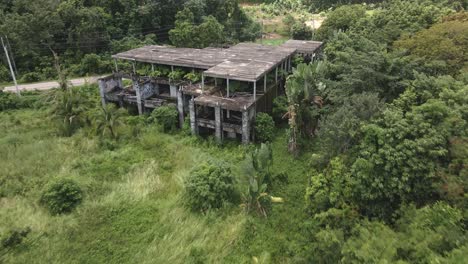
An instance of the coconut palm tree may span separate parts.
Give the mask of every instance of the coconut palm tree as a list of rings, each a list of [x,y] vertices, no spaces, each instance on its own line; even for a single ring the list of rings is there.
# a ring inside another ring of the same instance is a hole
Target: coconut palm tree
[[[102,136],[109,134],[112,139],[116,139],[118,135],[117,133],[118,127],[123,124],[122,117],[126,116],[127,112],[122,108],[118,108],[112,104],[107,104],[105,107],[101,107],[100,111],[95,112],[93,122],[94,120],[95,129],[96,133]]]

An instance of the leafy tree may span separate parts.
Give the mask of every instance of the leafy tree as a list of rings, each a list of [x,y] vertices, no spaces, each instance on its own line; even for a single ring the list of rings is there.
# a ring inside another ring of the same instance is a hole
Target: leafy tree
[[[464,12],[453,16],[453,20],[449,17],[447,21],[433,25],[431,28],[420,31],[413,37],[406,36],[395,43],[395,47],[408,50],[411,56],[419,57],[424,59],[425,63],[429,63],[433,61],[441,61],[444,63],[440,73],[447,74],[456,74],[461,68],[467,68],[468,55],[466,52],[466,47],[468,47],[468,41],[464,36],[468,35],[468,12]]]
[[[187,8],[177,14],[176,27],[169,32],[171,41],[175,46],[182,47],[203,48],[215,44],[222,43],[224,39],[224,26],[217,21],[215,17],[211,16],[202,17],[203,22],[197,26],[195,23],[195,18],[192,12]]]
[[[291,28],[291,36],[293,39],[300,40],[309,40],[312,38],[313,32],[311,28],[307,26],[304,22],[300,21],[293,24],[293,26]]]
[[[364,6],[360,5],[345,5],[340,7],[339,7],[328,14],[325,20],[317,31],[317,38],[321,40],[325,40],[332,36],[334,32],[339,31],[347,31],[352,28],[356,25],[358,21],[366,16],[366,11]]]

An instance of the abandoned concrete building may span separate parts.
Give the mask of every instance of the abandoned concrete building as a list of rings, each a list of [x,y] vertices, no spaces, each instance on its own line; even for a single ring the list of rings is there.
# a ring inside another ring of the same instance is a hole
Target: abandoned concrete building
[[[290,40],[279,46],[262,45],[253,43],[241,43],[228,48],[206,48],[202,49],[182,48],[176,48],[168,46],[147,46],[112,55],[115,60],[126,60],[131,62],[133,66],[132,72],[119,72],[116,65],[116,72],[109,76],[99,79],[100,93],[103,105],[111,101],[121,106],[136,105],[139,114],[152,110],[160,106],[170,104],[176,105],[179,115],[179,123],[182,128],[185,119],[189,117],[192,134],[211,133],[220,141],[227,137],[241,139],[243,143],[249,143],[253,138],[252,128],[257,112],[271,112],[274,98],[282,93],[286,76],[292,69],[292,60],[295,55],[303,56],[307,60],[314,60],[322,46],[322,42]],[[201,74],[201,80],[195,83],[184,81],[176,81],[161,77],[140,76],[136,74],[136,62],[150,65],[153,70],[158,66],[170,67],[172,72],[176,68]],[[124,87],[122,78],[128,78],[132,80],[132,85]]]

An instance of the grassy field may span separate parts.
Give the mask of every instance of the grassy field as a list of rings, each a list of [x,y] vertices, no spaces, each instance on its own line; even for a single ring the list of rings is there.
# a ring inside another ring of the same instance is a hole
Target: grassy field
[[[233,142],[219,147],[210,140],[201,140],[179,134],[173,135],[163,134],[148,126],[139,136],[104,146],[96,139],[79,132],[70,138],[58,137],[48,121],[46,110],[17,110],[0,113],[0,237],[13,229],[32,228],[26,240],[14,248],[0,249],[0,262],[11,263],[243,263],[251,263],[254,256],[272,259],[275,263],[284,263],[298,257],[298,249],[305,236],[293,223],[307,217],[303,210],[305,185],[307,181],[307,154],[303,159],[295,160],[285,151],[286,134],[279,131],[274,143],[274,171],[287,172],[288,180],[274,183],[272,194],[286,199],[284,204],[275,205],[267,218],[246,214],[238,204],[205,215],[188,211],[182,201],[183,180],[193,166],[207,159],[216,159],[229,163],[238,179],[240,191],[246,191],[245,179],[238,168],[245,155],[253,146],[245,147]],[[40,195],[45,185],[55,177],[68,177],[76,180],[85,190],[84,202],[69,215],[52,216],[39,203]]]

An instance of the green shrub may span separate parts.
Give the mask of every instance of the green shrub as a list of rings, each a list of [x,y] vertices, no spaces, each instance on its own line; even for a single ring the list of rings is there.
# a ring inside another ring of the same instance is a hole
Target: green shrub
[[[230,169],[224,165],[204,163],[192,169],[189,176],[185,181],[185,199],[188,206],[195,211],[205,211],[209,209],[213,209],[222,207],[226,203],[234,201],[236,196],[235,187],[235,181]]]
[[[312,29],[302,22],[297,22],[292,26],[291,31],[291,36],[293,39],[300,40],[310,40],[312,37],[312,33],[313,33]]]
[[[160,124],[161,129],[165,132],[173,131],[176,127],[178,119],[178,112],[175,106],[176,105],[168,105],[166,106],[162,106],[157,108],[152,112],[150,117],[150,121],[156,122],[159,126]]]
[[[35,91],[30,91],[28,92],[24,91],[20,94],[23,96],[19,97],[15,93],[4,92],[0,91],[0,111],[10,110],[13,109],[30,108],[40,106],[40,93]]]
[[[77,183],[70,179],[66,179],[62,178],[57,180],[50,183],[43,192],[41,197],[40,202],[49,209],[50,213],[54,215],[71,212],[76,206],[80,204],[83,198],[83,194],[81,189]]]
[[[277,96],[273,101],[272,115],[274,119],[277,123],[279,123],[284,120],[283,117],[288,111],[288,101],[286,96]]]
[[[90,54],[86,54],[81,61],[81,68],[82,74],[93,73],[100,73],[101,71],[101,64],[102,66],[101,58],[99,55],[92,53]]]
[[[0,65],[0,82],[6,82],[10,81],[10,73],[6,66],[2,65]]]
[[[27,83],[33,82],[37,82],[43,79],[41,75],[42,74],[40,74],[36,72],[31,72],[24,74],[20,80],[20,82]]]
[[[31,228],[27,227],[23,229],[15,229],[11,230],[2,238],[1,243],[2,247],[4,248],[8,248],[13,247],[22,243],[23,239],[31,232]]]
[[[265,113],[258,113],[256,117],[255,124],[255,131],[256,139],[260,142],[265,142],[270,141],[273,139],[275,126],[273,119],[269,114]]]

